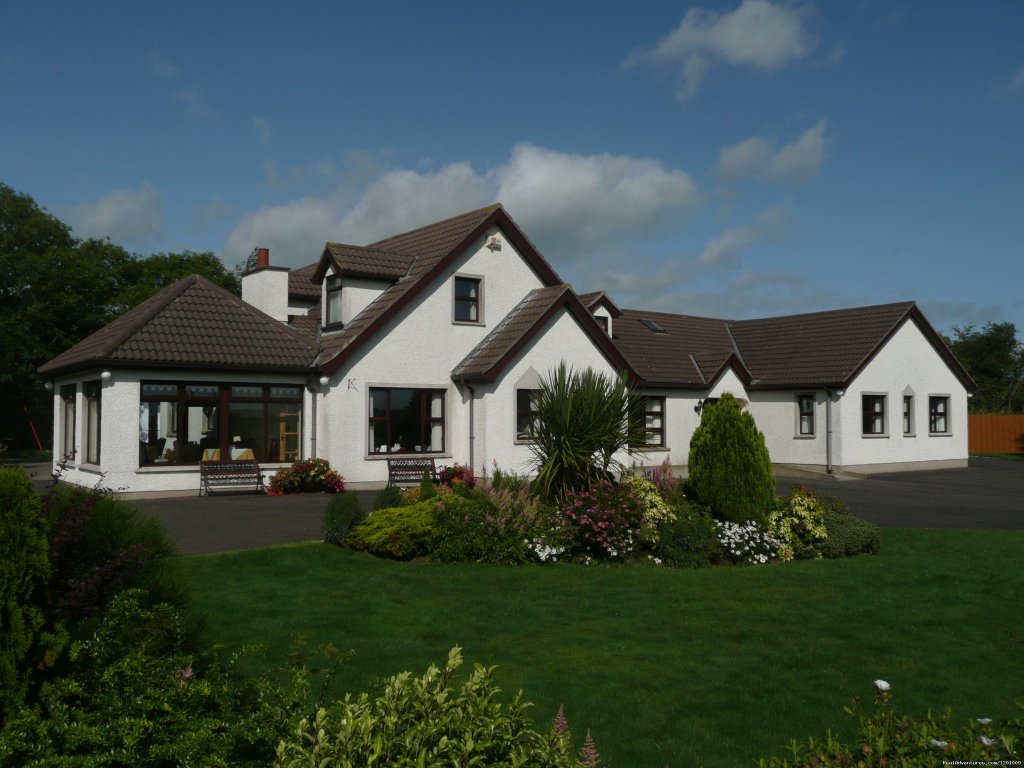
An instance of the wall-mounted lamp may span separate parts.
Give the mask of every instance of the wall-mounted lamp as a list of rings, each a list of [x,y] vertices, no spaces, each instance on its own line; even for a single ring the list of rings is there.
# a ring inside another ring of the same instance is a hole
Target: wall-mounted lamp
[[[48,391],[52,391],[54,387],[53,382],[51,381],[46,381],[44,385],[45,389]]]
[[[698,415],[700,415],[704,404],[704,400],[699,399],[694,407],[694,412]]]
[[[110,379],[112,375],[112,373],[108,370],[104,370],[101,374],[101,379],[105,381]]]
[[[319,378],[319,384],[322,386],[327,386],[330,380],[328,376],[324,375]]]

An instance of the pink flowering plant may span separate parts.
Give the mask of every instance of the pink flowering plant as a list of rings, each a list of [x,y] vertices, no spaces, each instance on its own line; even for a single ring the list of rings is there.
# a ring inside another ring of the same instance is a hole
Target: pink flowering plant
[[[627,559],[634,553],[640,542],[646,504],[629,484],[615,485],[608,481],[601,481],[590,486],[586,491],[569,491],[562,509],[564,517],[573,533],[578,554],[603,559]]]
[[[291,466],[279,469],[269,482],[268,495],[279,495],[315,492],[338,493],[343,492],[345,488],[343,477],[324,459],[316,458],[294,462]]]

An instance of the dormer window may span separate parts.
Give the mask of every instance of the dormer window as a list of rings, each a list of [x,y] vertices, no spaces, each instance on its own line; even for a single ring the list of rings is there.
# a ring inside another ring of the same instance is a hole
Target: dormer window
[[[602,315],[594,315],[594,317],[597,322],[602,328],[606,335],[609,335],[609,317]]]
[[[457,323],[465,323],[482,324],[482,278],[463,276],[455,276],[454,284],[453,320]]]
[[[340,276],[328,276],[325,281],[326,291],[325,301],[326,305],[326,325],[333,325],[342,323],[342,280]]]

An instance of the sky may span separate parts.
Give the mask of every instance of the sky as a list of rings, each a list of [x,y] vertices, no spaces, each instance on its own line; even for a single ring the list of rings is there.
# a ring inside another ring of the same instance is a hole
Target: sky
[[[580,292],[604,290],[622,307],[741,319],[915,299],[938,331],[1010,320],[1024,336],[1024,4],[1018,0],[816,0],[700,0],[696,2],[387,2],[55,2],[7,2],[0,23],[0,181],[32,198],[83,237],[106,237],[138,254],[210,249],[233,267],[258,246],[270,247],[272,264],[296,267],[316,262],[327,240],[359,245],[500,201],[559,274]]]

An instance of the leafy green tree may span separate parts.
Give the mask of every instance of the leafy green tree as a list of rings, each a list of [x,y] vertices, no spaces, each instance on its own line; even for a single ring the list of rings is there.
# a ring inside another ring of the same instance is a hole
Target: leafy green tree
[[[35,369],[175,280],[193,273],[201,274],[235,294],[240,290],[239,276],[227,269],[212,252],[163,253],[144,259],[107,240],[73,238],[70,228],[39,206],[32,198],[0,183],[0,336],[4,341],[0,348],[0,439],[14,437],[19,447],[35,443],[29,427],[30,417],[43,443],[48,443],[52,432],[52,401]]]
[[[625,376],[613,378],[590,369],[575,371],[562,362],[532,394],[532,405],[536,415],[526,430],[537,469],[536,483],[547,499],[558,502],[571,490],[583,490],[626,469],[615,455],[629,447],[644,447],[645,437],[638,414],[643,412],[643,398],[634,397]]]
[[[764,526],[774,503],[775,483],[770,459],[763,434],[758,430],[751,413],[741,410],[738,400],[726,392],[715,404],[706,404],[702,411],[701,420],[691,439],[688,463],[690,483],[699,501],[708,506],[716,517],[738,523],[752,520]]]
[[[947,340],[951,349],[978,385],[978,389],[969,402],[969,411],[973,413],[1015,413],[1024,412],[1024,348],[1017,338],[1017,329],[1012,322],[989,322],[980,331],[971,326],[962,327],[954,326],[954,340]]]

